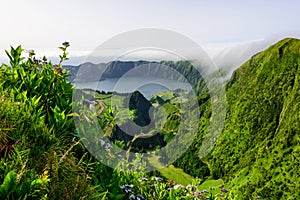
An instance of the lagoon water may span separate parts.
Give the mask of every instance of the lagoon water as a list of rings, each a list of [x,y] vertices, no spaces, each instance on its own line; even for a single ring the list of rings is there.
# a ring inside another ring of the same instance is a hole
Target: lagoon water
[[[75,82],[74,84],[76,88],[83,89],[91,89],[101,91],[110,92],[127,93],[137,91],[141,92],[148,100],[154,95],[161,92],[166,92],[171,90],[180,89],[189,91],[193,89],[190,84],[176,80],[171,80],[159,78],[145,77],[122,77],[120,78],[115,78],[107,79],[97,82]]]

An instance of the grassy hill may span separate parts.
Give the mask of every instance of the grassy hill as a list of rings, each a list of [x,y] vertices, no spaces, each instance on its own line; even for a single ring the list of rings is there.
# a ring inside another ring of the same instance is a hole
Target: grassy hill
[[[239,199],[246,199],[258,195],[265,199],[299,199],[300,183],[299,161],[300,143],[300,71],[299,67],[300,63],[300,40],[288,38],[281,41],[253,57],[233,73],[232,77],[228,83],[226,90],[228,110],[224,130],[211,156],[208,160],[212,174],[215,179],[221,178],[231,186],[232,190],[239,191]]]

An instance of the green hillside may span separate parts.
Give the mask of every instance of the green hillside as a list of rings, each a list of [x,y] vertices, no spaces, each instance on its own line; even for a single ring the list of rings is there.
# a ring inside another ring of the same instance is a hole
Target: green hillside
[[[224,130],[211,156],[208,160],[213,178],[217,179],[222,178],[225,182],[229,184],[232,190],[239,191],[239,199],[248,199],[257,195],[261,196],[264,199],[300,199],[300,173],[299,169],[300,137],[300,71],[299,67],[300,63],[300,41],[296,39],[284,39],[266,50],[254,56],[237,70],[233,74],[226,87],[227,103],[227,115]]]

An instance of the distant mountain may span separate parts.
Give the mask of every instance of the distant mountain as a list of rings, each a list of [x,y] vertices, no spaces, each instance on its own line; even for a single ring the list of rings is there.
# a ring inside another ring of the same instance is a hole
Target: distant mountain
[[[199,83],[203,83],[203,79],[201,75],[198,70],[194,67],[192,63],[188,61],[162,61],[158,62],[154,61],[112,61],[114,62],[95,64],[88,62],[82,64],[78,66],[72,66],[68,65],[63,67],[70,71],[71,75],[68,80],[70,81],[83,82],[90,82],[97,81],[109,78],[119,78],[123,76],[136,77],[143,77],[147,76],[172,80],[176,80],[184,82],[189,82],[193,87],[197,87],[201,90],[203,90],[203,85],[199,85]]]

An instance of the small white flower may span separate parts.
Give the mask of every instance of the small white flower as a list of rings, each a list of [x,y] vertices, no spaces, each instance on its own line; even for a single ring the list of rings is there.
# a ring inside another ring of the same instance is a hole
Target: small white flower
[[[138,180],[143,181],[147,181],[149,179],[142,177]]]
[[[176,189],[180,189],[185,188],[182,184],[178,184],[173,187],[176,191]]]

